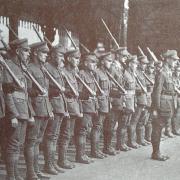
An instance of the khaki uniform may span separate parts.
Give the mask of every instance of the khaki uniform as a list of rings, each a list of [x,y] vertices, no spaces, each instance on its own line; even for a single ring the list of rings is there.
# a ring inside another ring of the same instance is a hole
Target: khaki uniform
[[[159,74],[156,75],[156,79],[153,93],[152,98],[152,108],[158,111],[158,116],[157,118],[153,118],[152,126],[153,126],[152,134],[152,138],[153,154],[154,155],[160,154],[160,149],[159,149],[161,134],[162,129],[165,125],[167,122],[167,120],[173,116],[176,103],[175,98],[174,83],[171,69],[169,69],[167,65],[164,65],[164,66]]]

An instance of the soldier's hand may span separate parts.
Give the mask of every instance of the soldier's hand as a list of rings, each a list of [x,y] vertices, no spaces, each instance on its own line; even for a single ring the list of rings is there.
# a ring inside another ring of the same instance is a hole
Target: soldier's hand
[[[49,115],[51,120],[54,120],[54,113],[52,111]]]
[[[30,126],[34,126],[35,125],[35,121],[34,117],[32,117],[28,119],[28,122]]]
[[[12,120],[11,118],[11,123],[13,128],[16,128],[18,126],[18,122],[17,118],[13,118]]]
[[[42,96],[48,96],[48,91],[45,89],[43,89],[43,93]]]
[[[158,116],[158,111],[157,110],[153,110],[152,114],[153,116],[153,117],[157,118]]]

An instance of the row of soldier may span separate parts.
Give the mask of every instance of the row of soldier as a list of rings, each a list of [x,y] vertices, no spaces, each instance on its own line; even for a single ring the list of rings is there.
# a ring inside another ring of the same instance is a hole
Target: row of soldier
[[[24,146],[24,156],[27,168],[26,177],[27,180],[35,180],[49,177],[39,169],[39,147],[41,143],[43,144],[44,166],[44,172],[51,174],[56,175],[60,172],[65,172],[61,169],[71,169],[75,167],[74,163],[68,161],[67,153],[69,142],[73,136],[76,149],[76,162],[87,164],[93,162],[93,158],[103,159],[110,155],[115,155],[122,151],[128,151],[134,148],[138,148],[152,143],[153,148],[152,159],[164,161],[170,157],[161,154],[159,148],[161,134],[162,128],[166,125],[166,135],[172,138],[172,132],[176,135],[180,135],[177,129],[177,124],[180,108],[178,102],[179,91],[178,90],[179,84],[180,68],[177,62],[179,59],[175,50],[169,50],[163,54],[164,62],[155,64],[144,56],[131,55],[126,48],[120,48],[108,52],[104,50],[93,53],[88,53],[81,56],[79,49],[70,49],[65,51],[61,45],[54,46],[49,49],[45,41],[28,45],[28,39],[17,39],[9,43],[10,48],[4,57],[0,56],[0,61],[3,69],[1,73],[1,87],[0,91],[1,103],[1,124],[0,128],[5,128],[6,145],[4,154],[7,173],[7,180],[23,180],[18,171],[18,164],[21,146]],[[86,144],[87,134],[90,134],[91,154],[89,158],[86,153]],[[119,124],[116,131],[116,147],[112,147],[112,141],[115,124]],[[100,137],[103,136],[103,150],[100,149]],[[56,150],[58,155],[58,160],[55,159]],[[171,121],[173,125],[171,133]]]

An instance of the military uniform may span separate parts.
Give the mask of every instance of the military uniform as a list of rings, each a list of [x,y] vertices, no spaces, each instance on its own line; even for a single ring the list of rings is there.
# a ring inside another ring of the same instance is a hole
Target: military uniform
[[[55,159],[56,147],[59,136],[61,124],[64,117],[65,116],[67,116],[66,102],[66,98],[64,96],[63,92],[60,92],[60,91],[52,81],[50,78],[49,83],[49,96],[50,100],[53,110],[54,116],[54,120],[52,121],[48,121],[48,123],[45,134],[44,141],[44,148],[45,166],[44,168],[47,173],[56,175],[59,172],[63,172],[58,166],[56,163]],[[46,64],[46,67],[48,71],[56,81],[58,83],[63,87],[65,86],[65,81],[64,83],[63,77],[61,73],[61,69],[59,69],[57,65],[53,59],[52,58],[54,57],[51,57],[50,62]],[[56,55],[61,54],[63,55],[60,47],[53,47],[53,49],[51,49],[51,55],[52,53]]]
[[[25,158],[27,165],[27,179],[37,179],[37,176],[41,178],[45,175],[41,173],[39,169],[39,146],[43,139],[44,135],[48,122],[51,118],[53,114],[52,109],[52,107],[49,100],[48,93],[43,94],[38,90],[36,86],[32,81],[28,81],[28,91],[31,98],[32,105],[35,112],[35,125],[33,126],[29,124],[27,130],[25,149]],[[32,59],[33,63],[28,64],[28,69],[29,71],[36,80],[41,86],[44,90],[48,91],[49,85],[49,81],[46,76],[45,72],[44,72],[40,63],[38,59]],[[47,53],[49,50],[45,42],[41,42],[39,43],[35,43],[31,45],[31,48],[32,52],[39,51],[41,51]]]
[[[81,84],[79,84],[80,96],[80,97],[82,104],[83,114],[83,118],[78,121],[77,128],[76,136],[78,137],[76,143],[77,148],[76,159],[79,162],[88,164],[93,161],[86,155],[85,151],[86,139],[87,132],[92,128],[92,123],[97,120],[98,106],[97,98],[91,95],[85,87]],[[97,92],[97,88],[95,82],[95,78],[93,72],[85,68],[86,69],[80,71],[79,74],[83,81],[95,92]],[[86,56],[86,61],[90,61],[96,63],[96,57],[93,55]],[[91,148],[93,148],[94,144],[94,142],[92,138],[91,139]],[[94,136],[93,131],[91,135],[92,137]]]
[[[148,113],[147,111],[146,121],[144,122],[147,122],[145,126],[145,139],[149,142],[151,142],[152,126],[152,117],[151,110],[152,98],[151,98],[153,90],[154,85],[147,80],[146,84],[147,86],[147,107]],[[152,71],[152,73],[148,72],[146,74],[149,79],[154,83],[155,81],[155,75]],[[151,62],[148,66],[148,68],[153,68],[154,70],[154,66]]]
[[[65,86],[66,92],[65,90],[65,95],[67,99],[67,105],[68,111],[70,115],[70,119],[68,118],[64,118],[62,122],[60,133],[60,137],[58,145],[59,146],[58,159],[58,165],[63,168],[67,169],[71,169],[75,167],[75,165],[71,163],[67,160],[67,150],[69,143],[70,139],[72,136],[74,129],[74,123],[75,125],[76,121],[79,121],[79,118],[82,118],[82,110],[80,102],[78,97],[76,97],[68,83],[69,82],[74,88],[77,93],[78,91],[78,83],[75,74],[77,70],[76,68],[71,68],[67,63],[67,66],[63,69],[63,73],[65,77]],[[80,55],[78,50],[73,50],[71,51],[66,52],[65,57],[66,57],[66,61],[69,56],[71,56],[79,58]]]
[[[7,60],[6,63],[7,63],[9,67],[18,79],[23,85],[24,89],[23,90],[17,85],[16,84],[14,80],[6,69],[4,69],[4,76],[3,87],[5,95],[6,109],[6,118],[5,122],[6,134],[7,143],[6,141],[6,161],[7,179],[10,180],[14,180],[14,178],[18,179],[18,180],[22,179],[19,174],[18,171],[18,166],[17,168],[20,152],[20,148],[24,143],[26,132],[27,122],[34,114],[31,106],[29,102],[28,94],[27,89],[27,82],[20,64],[21,63],[21,59],[20,59],[15,55],[11,60]],[[10,43],[11,49],[15,51],[18,48],[29,50],[27,39],[18,39],[11,42]],[[12,122],[15,118],[19,121],[16,127],[12,127]]]
[[[92,138],[93,141],[95,146],[92,147],[92,149],[91,153],[93,157],[98,157],[102,156],[106,157],[106,155],[104,154],[115,155],[115,151],[114,150],[111,146],[111,142],[113,129],[113,123],[110,118],[110,114],[109,113],[112,107],[109,96],[110,95],[111,85],[111,81],[110,81],[106,71],[107,71],[103,65],[96,70],[96,77],[97,81],[101,88],[104,91],[104,95],[100,95],[98,96],[99,112],[99,116],[97,120],[93,122],[93,125],[92,132],[94,135]],[[103,55],[101,55],[100,60],[101,61],[112,61],[112,58],[110,53],[106,53]],[[104,144],[103,153],[101,152],[99,148],[100,138],[101,132],[103,129]]]
[[[126,138],[127,136],[127,129],[128,131],[128,138],[130,142],[133,137],[131,132],[129,132],[130,130],[130,124],[132,116],[135,111],[135,96],[136,84],[136,80],[134,74],[130,68],[129,67],[124,71],[122,83],[126,91],[125,97],[125,106],[123,109],[123,113],[121,118],[119,122],[119,126],[117,130],[117,148],[123,151],[127,151],[130,150],[126,144],[127,140]],[[133,63],[137,64],[137,56],[133,56],[126,61],[129,63]]]
[[[153,113],[156,118],[153,118],[152,127],[153,127],[152,134],[152,144],[153,148],[152,159],[163,161],[167,160],[170,157],[162,155],[161,155],[159,147],[160,143],[161,133],[162,129],[165,125],[167,122],[167,120],[173,116],[175,107],[176,104],[174,94],[175,96],[174,84],[173,80],[172,71],[169,67],[168,61],[172,62],[178,59],[177,52],[173,50],[168,50],[164,55],[165,58],[168,58],[165,63],[160,73],[156,75],[156,80],[152,97],[153,104],[152,102],[152,108],[154,109]]]
[[[145,141],[144,140],[145,127],[144,127],[146,123],[145,120],[146,120],[147,108],[146,110],[147,104],[147,96],[138,83],[137,82],[136,91],[136,101],[137,107],[135,108],[135,112],[132,117],[130,126],[129,127],[129,133],[131,134],[131,138],[129,140],[129,146],[133,148],[137,148],[139,147],[138,144],[142,145],[146,145]],[[146,90],[146,81],[145,77],[143,73],[143,71],[139,66],[136,73],[139,80]],[[143,57],[138,58],[138,60],[145,64],[149,63],[148,62],[147,59],[148,58],[143,56]],[[138,145],[136,142],[137,139]]]

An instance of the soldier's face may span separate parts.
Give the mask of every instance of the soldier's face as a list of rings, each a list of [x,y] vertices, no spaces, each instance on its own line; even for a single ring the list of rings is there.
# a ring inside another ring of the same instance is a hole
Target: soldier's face
[[[16,51],[22,62],[23,61],[25,64],[27,62],[30,54],[30,51],[28,49],[24,49],[20,48],[21,49],[17,49],[17,51]]]
[[[77,68],[80,62],[80,57],[76,56],[71,56],[73,57],[69,57],[68,59],[71,66],[75,68],[76,66]]]
[[[56,62],[59,67],[64,67],[64,55],[62,54],[56,54],[54,57],[54,61]]]
[[[143,70],[145,70],[147,66],[147,64],[143,63],[140,64],[140,65]]]
[[[147,69],[150,74],[152,74],[154,72],[154,68],[152,67],[148,67]]]
[[[37,57],[40,62],[45,63],[48,55],[47,52],[38,51],[37,53]]]
[[[137,63],[131,62],[129,64],[130,69],[134,72],[137,70],[137,65],[138,67]]]
[[[88,69],[88,70],[93,71],[96,69],[97,65],[97,63],[95,62],[86,62],[85,64]]]

